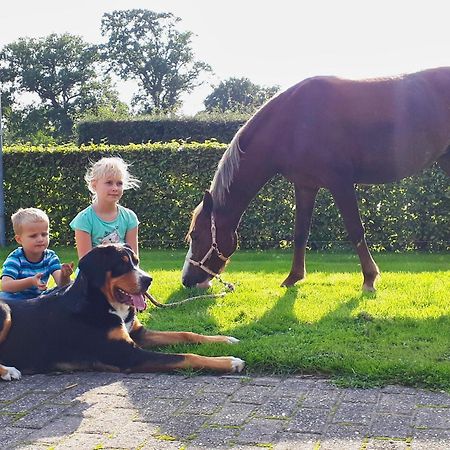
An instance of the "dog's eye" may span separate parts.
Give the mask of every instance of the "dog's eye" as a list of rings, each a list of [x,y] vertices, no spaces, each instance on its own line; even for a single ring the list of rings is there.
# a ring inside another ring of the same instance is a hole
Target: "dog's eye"
[[[131,264],[131,266],[138,266],[139,264],[139,259],[135,256],[134,252],[133,254],[125,255],[123,255],[121,259],[125,264],[128,268]]]
[[[114,267],[112,268],[111,273],[113,277],[117,277],[123,275],[128,272],[130,271],[130,264],[129,262],[130,261],[126,262],[122,260],[120,262],[116,263]]]

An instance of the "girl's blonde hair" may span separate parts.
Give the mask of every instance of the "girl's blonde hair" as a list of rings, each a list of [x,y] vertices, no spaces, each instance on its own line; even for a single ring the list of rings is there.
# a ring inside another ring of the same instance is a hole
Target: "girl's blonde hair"
[[[119,177],[123,180],[123,190],[139,188],[140,180],[131,175],[128,169],[129,165],[121,157],[104,157],[92,164],[88,169],[85,178],[88,188],[95,198],[96,193],[92,185],[92,182],[108,176]]]

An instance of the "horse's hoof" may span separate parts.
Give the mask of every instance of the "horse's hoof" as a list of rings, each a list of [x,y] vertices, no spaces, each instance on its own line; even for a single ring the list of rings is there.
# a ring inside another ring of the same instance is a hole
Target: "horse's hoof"
[[[363,292],[371,293],[376,292],[376,290],[374,286],[373,285],[369,285],[363,284],[362,288]]]
[[[371,293],[376,292],[375,284],[380,278],[381,277],[379,272],[371,276],[365,276],[362,288],[363,292],[366,292]]]
[[[283,287],[290,287],[294,286],[297,282],[302,281],[305,279],[305,276],[303,276],[289,275],[283,282],[280,286]]]

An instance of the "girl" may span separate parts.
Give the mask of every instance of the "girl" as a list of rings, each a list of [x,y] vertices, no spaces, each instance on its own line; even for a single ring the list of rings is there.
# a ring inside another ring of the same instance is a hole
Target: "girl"
[[[92,204],[77,215],[69,225],[75,232],[75,240],[79,259],[97,245],[109,243],[127,243],[138,255],[138,228],[139,222],[135,213],[131,210],[120,205],[119,202],[122,197],[124,190],[138,187],[140,182],[129,173],[127,163],[118,157],[104,157],[91,166],[84,177],[89,190],[93,195]]]

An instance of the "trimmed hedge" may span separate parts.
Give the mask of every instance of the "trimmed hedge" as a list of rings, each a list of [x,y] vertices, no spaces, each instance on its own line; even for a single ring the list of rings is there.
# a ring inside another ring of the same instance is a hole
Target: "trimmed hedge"
[[[175,139],[187,142],[203,142],[208,140],[215,139],[220,142],[230,142],[237,131],[246,121],[249,117],[242,117],[241,119],[225,120],[199,120],[191,118],[179,119],[157,119],[149,120],[107,121],[81,122],[78,126],[78,144],[101,143],[106,143],[114,145],[125,145],[131,143],[164,142],[169,142]]]
[[[6,218],[7,240],[13,242],[13,234],[9,216],[20,207],[35,206],[43,209],[49,214],[52,225],[52,245],[74,245],[73,233],[68,224],[73,217],[91,201],[83,176],[90,160],[94,161],[105,155],[119,155],[132,165],[132,173],[142,181],[141,188],[135,191],[126,191],[122,203],[135,211],[141,222],[139,235],[141,246],[149,248],[180,248],[185,246],[184,237],[189,225],[192,210],[201,199],[204,191],[208,188],[218,162],[226,146],[218,143],[186,144],[173,143],[120,146],[62,146],[57,148],[17,147],[6,148],[4,155]],[[450,199],[448,193],[448,178],[439,168],[425,170],[421,175],[387,185],[363,186],[358,188],[360,207],[369,242],[374,249],[399,250],[419,249],[428,250],[448,250],[450,237],[448,218]],[[247,209],[240,226],[240,244],[242,248],[262,249],[289,246],[292,240],[295,204],[292,184],[277,176],[263,188]],[[310,247],[315,249],[336,248],[336,244],[347,246],[347,236],[336,208],[328,192],[320,191],[313,218]]]

